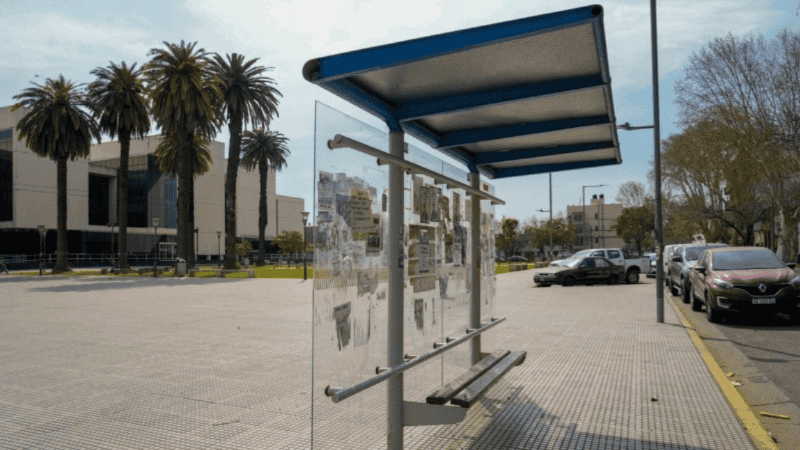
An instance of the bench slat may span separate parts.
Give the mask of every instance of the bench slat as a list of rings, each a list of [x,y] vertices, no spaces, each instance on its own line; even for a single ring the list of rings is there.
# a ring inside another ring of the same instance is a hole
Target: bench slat
[[[451,403],[463,407],[468,408],[478,399],[480,395],[514,366],[520,364],[525,360],[527,351],[517,351],[511,353],[495,365],[489,370],[452,398]]]
[[[469,384],[492,368],[496,364],[511,352],[508,350],[498,350],[480,361],[458,377],[426,398],[427,404],[444,405]]]

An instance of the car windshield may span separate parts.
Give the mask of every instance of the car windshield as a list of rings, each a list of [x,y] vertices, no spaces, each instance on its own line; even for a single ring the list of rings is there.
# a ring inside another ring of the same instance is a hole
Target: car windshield
[[[784,263],[770,250],[744,250],[740,251],[732,251],[713,254],[713,266],[714,270],[735,270],[758,269],[776,269],[785,267]]]
[[[573,257],[563,260],[561,264],[561,265],[567,267],[573,268],[578,266],[577,265],[584,259],[581,257]]]
[[[699,258],[703,251],[713,248],[717,248],[725,246],[724,244],[722,245],[709,245],[686,247],[685,250],[685,259],[688,261],[694,261]]]
[[[592,248],[587,250],[582,250],[576,253],[571,257],[575,258],[573,257],[587,256],[593,252]]]

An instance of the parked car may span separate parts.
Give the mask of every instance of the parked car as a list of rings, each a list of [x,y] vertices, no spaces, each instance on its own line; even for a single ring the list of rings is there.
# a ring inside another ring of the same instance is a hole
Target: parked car
[[[700,244],[696,245],[690,244],[679,246],[670,259],[667,273],[666,271],[667,285],[672,295],[676,296],[680,295],[684,303],[690,303],[689,286],[689,271],[695,264],[701,253],[707,249],[727,247],[729,245],[722,243],[717,244]]]
[[[618,248],[606,248],[604,249],[587,249],[576,253],[572,258],[588,256],[605,258],[614,264],[623,268],[623,279],[629,284],[634,284],[639,282],[639,275],[649,267],[649,260],[645,258],[628,258],[622,250]],[[558,261],[557,265],[563,265],[564,261]]]
[[[687,244],[672,244],[664,246],[663,260],[663,264],[664,282],[667,287],[669,286],[669,279],[666,275],[669,270],[669,264],[675,252],[682,246]]]
[[[604,282],[610,284],[617,284],[624,274],[623,268],[614,264],[606,258],[598,257],[574,257],[564,260],[561,266],[554,266],[546,268],[540,271],[533,276],[534,283],[538,286],[546,287],[556,283],[565,286],[571,286],[578,283],[583,283],[588,284]]]
[[[800,323],[800,277],[769,249],[760,247],[728,247],[711,249],[704,251],[691,271],[690,280],[692,309],[699,312],[705,304],[707,319],[711,322],[717,322],[723,313],[732,312],[755,313],[786,313],[794,323]]]
[[[506,261],[510,262],[521,263],[529,262],[525,258],[521,256],[515,255],[516,256],[512,256]]]
[[[647,268],[646,275],[647,278],[655,278],[656,274],[657,254],[655,253],[646,253],[642,256],[649,260],[649,267]]]

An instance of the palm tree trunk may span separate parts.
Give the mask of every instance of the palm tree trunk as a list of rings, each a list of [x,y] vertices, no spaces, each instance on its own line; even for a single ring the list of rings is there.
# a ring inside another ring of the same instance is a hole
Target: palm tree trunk
[[[265,264],[265,229],[268,223],[267,208],[267,184],[268,168],[263,156],[259,162],[260,186],[259,213],[259,224],[258,228],[259,236],[259,255],[257,265],[261,265]]]
[[[191,200],[189,186],[191,181],[189,157],[189,146],[191,141],[187,140],[187,133],[183,132],[179,138],[178,173],[178,204],[177,208],[178,212],[177,223],[177,249],[178,257],[188,261],[188,248],[186,240],[187,234],[189,212],[189,205]]]
[[[119,233],[118,242],[119,266],[121,270],[130,268],[127,261],[127,234],[128,200],[128,192],[130,141],[130,133],[120,133],[120,164],[118,176],[118,225]]]
[[[234,268],[236,263],[235,245],[237,236],[236,230],[237,226],[236,219],[236,192],[238,169],[240,162],[241,140],[241,135],[242,129],[240,117],[231,117],[229,124],[230,140],[225,187],[225,258],[224,265],[226,269]]]
[[[60,156],[57,160],[57,255],[56,264],[52,272],[57,273],[65,272],[69,271],[67,253],[67,156]]]
[[[194,182],[195,174],[194,160],[193,158],[189,161],[191,162],[190,175],[190,182],[188,187],[190,192],[189,197],[189,213],[187,219],[188,224],[187,225],[188,231],[187,246],[188,250],[187,267],[194,268],[196,263],[195,258],[194,241],[195,235],[194,231],[195,225]]]

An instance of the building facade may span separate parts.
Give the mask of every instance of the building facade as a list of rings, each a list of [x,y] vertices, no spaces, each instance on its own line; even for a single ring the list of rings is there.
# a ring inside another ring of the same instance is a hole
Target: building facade
[[[612,228],[623,209],[622,204],[618,203],[605,203],[604,195],[594,195],[588,205],[567,205],[567,216],[570,223],[577,226],[576,236],[577,240],[576,248],[580,249],[597,248],[624,248],[626,243],[616,235]]]
[[[21,110],[11,113],[10,107],[0,108],[0,254],[34,254],[39,252],[39,224],[46,228],[44,253],[53,253],[56,246],[56,165],[54,161],[37,156],[18,137],[16,125],[26,112]],[[117,220],[117,176],[120,148],[118,140],[92,145],[90,157],[68,162],[67,196],[68,200],[68,253],[112,253],[113,240],[111,224]],[[178,183],[176,177],[158,170],[154,152],[160,140],[159,134],[132,140],[129,162],[128,207],[128,251],[134,253],[152,253],[158,241],[174,241],[177,218],[176,204]],[[222,142],[212,141],[209,146],[212,162],[210,171],[195,178],[195,203],[196,249],[200,259],[217,258],[220,241],[217,232],[224,234],[224,188],[227,165]],[[283,231],[303,231],[302,213],[304,206],[304,199],[276,194],[275,170],[269,170],[267,187],[268,221],[265,239],[271,240]],[[237,180],[237,237],[258,242],[259,171],[248,172],[240,168]],[[158,238],[152,220],[158,219]]]

